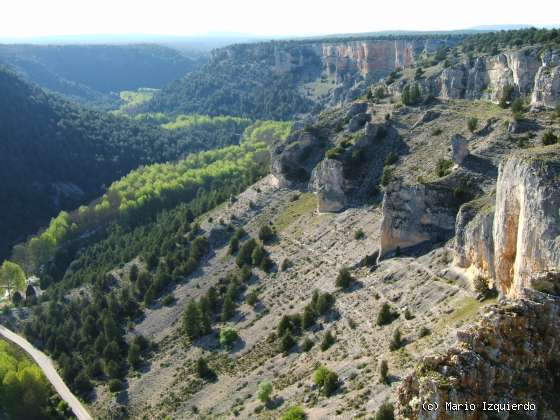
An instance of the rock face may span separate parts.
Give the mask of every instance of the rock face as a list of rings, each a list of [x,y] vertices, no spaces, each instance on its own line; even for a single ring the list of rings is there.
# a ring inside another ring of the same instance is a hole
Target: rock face
[[[355,132],[362,128],[367,122],[371,121],[371,114],[365,113],[361,113],[353,116],[349,122],[348,129],[349,132]]]
[[[452,151],[452,156],[453,162],[460,165],[466,158],[469,154],[469,150],[467,140],[461,135],[456,134],[451,137]]]
[[[471,280],[478,276],[488,279],[495,279],[494,264],[494,254],[493,231],[494,211],[493,204],[494,196],[487,199],[482,199],[464,204],[459,210],[455,226],[455,241],[454,248],[456,253],[454,263],[458,267],[464,268],[469,270]]]
[[[546,147],[536,151],[525,151],[507,159],[500,167],[496,195],[496,210],[494,220],[495,271],[498,288],[504,295],[519,296],[523,288],[528,286],[528,279],[537,272],[560,268],[560,146]]]
[[[382,205],[382,214],[379,259],[394,253],[397,249],[401,250],[427,242],[437,242],[447,239],[452,236],[455,222],[455,207],[448,205],[453,202],[452,195],[448,188],[437,185],[405,185],[397,182],[389,186],[385,192]]]
[[[479,57],[470,62],[459,63],[444,69],[440,73],[418,82],[423,92],[428,92],[443,99],[483,99],[498,103],[501,99],[504,91],[508,86],[513,88],[513,97],[531,96],[531,105],[535,107],[554,107],[560,99],[560,51],[547,51],[539,56],[539,48],[533,47],[527,47],[522,49],[509,51],[490,57]],[[389,91],[393,93],[400,93],[406,84],[402,80],[390,86]]]
[[[317,193],[318,203],[318,212],[337,212],[345,208],[347,203],[344,191],[344,186],[343,165],[340,161],[332,159],[323,159],[313,170],[310,183],[311,188]]]
[[[406,378],[397,390],[395,407],[398,419],[466,419],[471,420],[489,418],[490,412],[483,412],[483,403],[534,403],[533,407],[525,406],[518,410],[505,410],[500,418],[507,418],[508,412],[518,418],[558,419],[558,397],[560,390],[559,374],[560,370],[560,300],[541,295],[492,307],[483,317],[478,325],[458,334],[458,343],[443,356],[426,358],[413,374]],[[467,410],[453,411],[445,409],[447,403],[473,403],[477,408],[473,411]],[[422,409],[423,403],[438,403],[438,408],[432,411]]]
[[[560,145],[547,147],[519,152],[508,158],[500,166],[497,184],[495,203],[490,202],[480,205],[476,202],[468,203],[462,207],[457,218],[455,252],[457,265],[477,274],[494,280],[497,288],[504,296],[517,297],[522,295],[523,289],[533,287],[529,281],[538,273],[560,269],[560,173]]]
[[[537,72],[531,101],[532,105],[552,108],[559,102],[560,96],[560,51],[546,51],[542,56],[542,64]]]

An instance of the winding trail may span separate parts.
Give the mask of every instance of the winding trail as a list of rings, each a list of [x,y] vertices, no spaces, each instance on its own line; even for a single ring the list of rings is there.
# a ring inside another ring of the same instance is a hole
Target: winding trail
[[[91,420],[92,418],[86,409],[76,397],[69,389],[57,372],[51,359],[45,354],[36,348],[24,338],[13,332],[0,324],[0,335],[21,348],[35,361],[42,370],[49,381],[63,400],[67,402],[73,412],[79,420]]]

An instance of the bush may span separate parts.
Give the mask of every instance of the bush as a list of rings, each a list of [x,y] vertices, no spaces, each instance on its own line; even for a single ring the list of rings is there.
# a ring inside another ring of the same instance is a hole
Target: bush
[[[380,361],[379,366],[379,378],[381,383],[387,383],[388,373],[388,365],[387,361],[383,359],[383,360]]]
[[[291,265],[291,263],[289,259],[286,258],[282,260],[281,267],[280,266],[281,271],[286,271]]]
[[[256,304],[258,300],[258,295],[256,290],[254,289],[250,291],[246,298],[246,303],[254,307]]]
[[[552,130],[547,130],[543,135],[542,140],[542,144],[545,145],[551,145],[555,144],[558,140],[557,136],[554,134]]]
[[[399,328],[397,328],[394,332],[389,347],[390,350],[393,351],[397,350],[404,346],[404,342]]]
[[[425,337],[431,334],[431,333],[430,329],[425,326],[423,326],[420,328],[419,335],[420,338]]]
[[[524,112],[524,104],[522,99],[520,98],[518,98],[514,100],[511,105],[511,109],[514,114],[519,114]]]
[[[297,406],[295,406],[290,408],[282,415],[281,420],[305,420],[307,417],[304,411],[301,407]]]
[[[275,237],[275,233],[272,228],[268,225],[263,225],[260,229],[258,235],[260,240],[264,243],[268,243],[274,239]]]
[[[334,337],[330,331],[328,331],[323,338],[322,342],[321,343],[321,351],[325,351],[329,349],[335,342],[335,338]]]
[[[443,177],[449,174],[452,166],[453,166],[453,164],[451,160],[443,159],[439,159],[436,165],[436,173],[438,177]]]
[[[324,366],[319,366],[314,373],[314,382],[319,388],[321,392],[327,396],[329,396],[335,391],[339,384],[338,375],[330,370]]]
[[[558,118],[560,118],[560,102],[558,103],[557,104],[555,108],[555,116]]]
[[[473,133],[476,129],[478,125],[478,119],[475,117],[470,117],[467,121],[467,126],[470,132]]]
[[[257,393],[257,398],[262,402],[266,404],[270,401],[270,398],[273,388],[272,384],[268,381],[260,382]]]
[[[238,339],[238,335],[234,328],[225,327],[220,330],[219,339],[220,345],[225,346],[223,347],[231,348],[234,342]]]
[[[363,230],[362,229],[358,229],[354,234],[354,239],[359,240],[363,239],[365,238],[365,234]]]
[[[348,289],[355,280],[350,273],[349,269],[347,267],[343,267],[339,272],[335,282],[336,287],[344,289]]]
[[[390,305],[386,302],[384,302],[379,312],[376,320],[376,324],[379,326],[387,325],[391,323],[391,322],[399,316],[391,309]]]
[[[314,345],[314,342],[309,338],[307,336],[303,342],[301,347],[304,352],[307,352],[311,350]]]
[[[118,392],[124,389],[124,384],[118,379],[111,379],[109,382],[109,391],[113,393]]]
[[[503,108],[507,108],[512,98],[513,93],[514,89],[512,85],[505,85],[503,89],[501,97],[500,96],[499,106]]]
[[[394,420],[394,409],[393,404],[388,402],[384,402],[380,407],[376,413],[374,419],[377,420]]]
[[[398,156],[395,152],[391,151],[386,157],[384,163],[386,165],[390,165],[395,164],[398,160]]]
[[[438,136],[442,134],[443,132],[443,130],[441,128],[437,127],[438,128],[434,128],[431,132],[431,136]]]
[[[162,300],[162,304],[165,306],[171,306],[175,302],[175,298],[174,298],[173,294],[169,294]]]
[[[290,332],[286,332],[281,338],[280,343],[280,350],[283,354],[287,355],[295,345],[296,341]]]
[[[393,177],[394,167],[391,165],[387,166],[387,165],[383,167],[382,175],[380,179],[380,184],[383,186],[387,186],[391,181]]]
[[[211,379],[215,377],[215,374],[209,367],[206,360],[204,358],[200,357],[201,358],[197,359],[196,366],[196,371],[198,376],[203,379]]]

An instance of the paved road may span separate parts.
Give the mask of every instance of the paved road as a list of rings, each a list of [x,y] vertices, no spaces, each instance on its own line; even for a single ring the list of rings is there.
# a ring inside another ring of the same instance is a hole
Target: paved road
[[[42,370],[47,378],[63,400],[65,400],[79,420],[91,420],[92,418],[85,408],[81,403],[69,389],[59,375],[54,367],[52,360],[46,355],[34,347],[27,340],[1,325],[0,326],[0,335],[22,348],[27,353],[31,356]]]

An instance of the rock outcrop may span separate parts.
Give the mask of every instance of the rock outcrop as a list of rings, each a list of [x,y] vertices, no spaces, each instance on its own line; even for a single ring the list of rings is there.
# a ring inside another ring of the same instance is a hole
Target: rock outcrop
[[[496,281],[498,288],[504,295],[519,296],[524,288],[528,286],[529,279],[534,273],[560,268],[560,146],[554,146],[524,151],[506,159],[500,168],[497,184],[496,199],[496,207],[493,232]]]
[[[521,97],[530,96],[532,107],[554,107],[560,100],[560,51],[549,51],[539,54],[540,49],[536,47],[527,47],[522,49],[507,51],[494,56],[476,58],[469,62],[460,62],[444,69],[438,74],[417,81],[422,91],[443,99],[483,99],[498,103],[503,98],[505,89],[512,88],[511,97]],[[405,80],[399,80],[387,88],[393,94],[400,94],[406,85]]]
[[[452,151],[452,161],[460,166],[469,154],[469,150],[467,140],[462,136],[458,134],[454,134],[451,139]]]
[[[560,412],[558,397],[560,390],[560,300],[549,296],[533,295],[529,298],[491,307],[476,326],[458,333],[458,343],[444,355],[425,358],[414,373],[405,378],[397,390],[395,407],[397,418],[414,420],[425,419],[441,420],[452,419],[526,418],[558,419]],[[484,404],[504,404],[502,412],[484,411]],[[453,410],[453,404],[473,404],[468,406]],[[514,408],[507,403],[527,404]]]
[[[346,196],[344,190],[344,184],[343,165],[340,161],[332,159],[324,159],[314,168],[311,176],[310,187],[316,192],[317,196],[318,204],[317,208],[319,212],[337,212],[345,208],[347,204]]]
[[[456,224],[455,259],[457,265],[476,275],[481,275],[494,281],[498,290],[505,296],[516,297],[522,295],[523,289],[532,287],[530,281],[537,273],[560,269],[560,145],[522,151],[506,159],[499,168],[495,201],[473,202],[466,204],[460,209]]]
[[[385,192],[382,205],[382,214],[379,255],[380,259],[401,250],[428,242],[438,242],[448,239],[452,236],[455,222],[456,207],[450,205],[454,200],[449,187],[433,184],[404,185],[398,181],[388,186]]]

